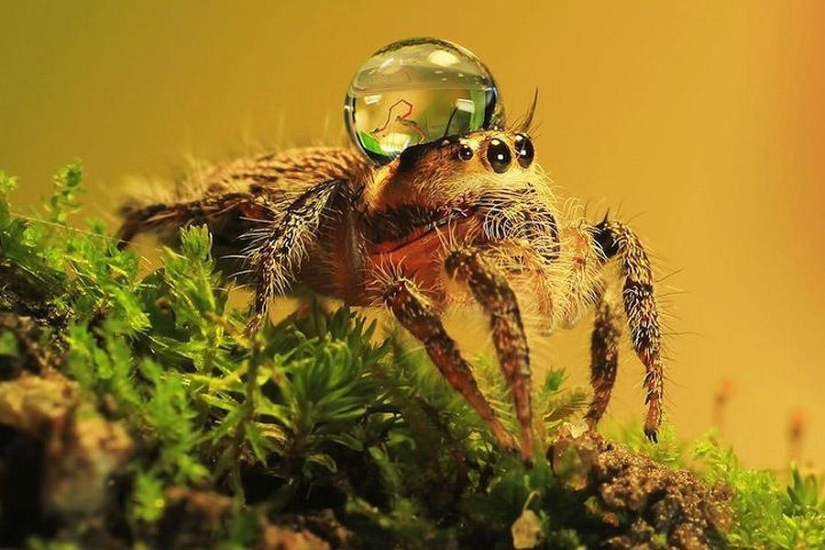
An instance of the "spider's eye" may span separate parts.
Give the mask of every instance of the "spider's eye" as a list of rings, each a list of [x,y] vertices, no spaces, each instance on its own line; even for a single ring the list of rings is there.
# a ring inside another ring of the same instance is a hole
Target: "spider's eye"
[[[461,160],[468,161],[472,158],[474,153],[472,148],[468,145],[464,144],[466,145],[462,145],[458,153],[458,155]]]
[[[517,161],[521,167],[525,168],[529,167],[533,160],[535,152],[531,139],[526,134],[517,134],[514,141],[515,148],[517,156]]]
[[[493,169],[497,173],[503,173],[507,171],[510,165],[512,159],[512,155],[507,145],[499,139],[495,138],[490,141],[487,150],[487,159]]]

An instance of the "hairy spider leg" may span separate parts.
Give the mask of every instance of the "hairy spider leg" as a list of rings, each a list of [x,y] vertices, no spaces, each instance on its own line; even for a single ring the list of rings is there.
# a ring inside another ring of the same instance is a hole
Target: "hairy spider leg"
[[[646,402],[648,410],[644,428],[646,437],[655,443],[659,440],[657,434],[662,418],[663,372],[663,363],[661,355],[661,332],[659,318],[659,309],[653,291],[653,275],[649,259],[640,241],[633,231],[620,222],[604,220],[594,227],[594,239],[601,248],[606,260],[618,256],[621,262],[621,270],[624,280],[622,296],[630,330],[631,340],[636,352],[646,369],[644,384],[647,391]]]
[[[487,424],[499,442],[505,448],[515,451],[518,447],[512,435],[505,430],[496,414],[480,390],[468,363],[461,355],[454,340],[448,335],[434,307],[419,291],[414,282],[404,277],[388,285],[384,293],[384,301],[401,324],[415,337],[423,343],[430,358],[451,386],[461,394]]]
[[[464,281],[477,301],[489,316],[493,339],[500,365],[507,383],[512,390],[516,416],[519,422],[521,434],[521,454],[523,459],[528,462],[533,461],[535,450],[534,438],[532,426],[531,387],[531,370],[528,345],[516,297],[503,272],[491,262],[485,259],[480,251],[474,249],[460,248],[451,252],[447,257],[444,264],[447,274]]]
[[[608,405],[616,378],[618,360],[619,344],[621,333],[621,319],[617,312],[610,296],[602,292],[596,307],[596,312],[591,339],[591,385],[593,389],[593,397],[587,413],[585,419],[590,428],[594,429],[604,414]]]
[[[125,209],[125,219],[117,233],[118,243],[118,248],[122,250],[127,247],[138,234],[167,225],[182,226],[198,223],[206,223],[209,219],[254,200],[256,196],[246,193],[228,193],[220,195],[208,196],[200,200],[170,204],[159,203],[132,209]]]
[[[308,248],[316,238],[316,234],[329,204],[339,191],[346,188],[346,182],[342,180],[332,180],[314,186],[303,193],[288,206],[280,219],[264,230],[250,235],[254,242],[249,250],[251,258],[256,270],[255,314],[247,326],[247,332],[251,334],[258,330],[267,317],[270,303],[276,295],[284,293],[306,256]]]

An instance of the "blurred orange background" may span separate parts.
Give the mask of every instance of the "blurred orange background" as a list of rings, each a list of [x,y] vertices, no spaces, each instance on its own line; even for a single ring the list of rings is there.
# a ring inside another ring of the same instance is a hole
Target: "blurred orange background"
[[[343,141],[342,104],[348,81],[361,63],[383,44],[410,36],[435,36],[457,42],[478,54],[495,73],[511,115],[522,115],[539,88],[537,155],[566,196],[579,197],[601,214],[608,206],[635,227],[657,256],[670,318],[668,406],[679,435],[693,438],[711,426],[714,396],[725,379],[736,386],[725,414],[724,436],[750,466],[777,467],[787,460],[789,422],[799,412],[807,418],[802,460],[825,465],[825,287],[825,224],[820,213],[825,195],[825,105],[825,4],[816,1],[574,2],[268,2],[52,2],[38,1],[0,3],[0,168],[21,178],[14,206],[23,212],[49,192],[51,173],[76,157],[83,160],[87,177],[86,213],[112,218],[116,187],[130,174],[172,177],[186,166],[186,155],[218,161],[246,151],[252,144],[267,147]],[[610,416],[622,422],[643,417],[642,366],[626,351]],[[575,383],[587,383],[587,327],[548,350],[536,343],[538,364],[550,356],[567,367]]]

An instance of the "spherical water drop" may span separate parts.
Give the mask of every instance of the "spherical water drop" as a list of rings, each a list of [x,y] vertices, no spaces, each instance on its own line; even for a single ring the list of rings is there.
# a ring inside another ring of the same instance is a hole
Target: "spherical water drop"
[[[504,111],[494,79],[484,64],[471,52],[453,43],[433,38],[416,38],[392,43],[375,53],[356,73],[347,92],[345,107],[345,121],[353,142],[367,157],[379,164],[386,164],[408,147],[438,141],[447,136],[462,135],[473,131],[495,127],[501,123]]]

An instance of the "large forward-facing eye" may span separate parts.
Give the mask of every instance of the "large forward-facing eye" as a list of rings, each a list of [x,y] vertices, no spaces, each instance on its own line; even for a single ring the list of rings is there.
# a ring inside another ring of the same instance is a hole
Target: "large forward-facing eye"
[[[493,169],[497,173],[503,173],[507,171],[512,161],[512,155],[509,148],[504,142],[496,138],[490,140],[487,149],[487,159]]]
[[[527,135],[519,133],[515,136],[514,144],[517,157],[517,161],[521,167],[525,168],[529,167],[533,160],[535,152],[531,139]]]

